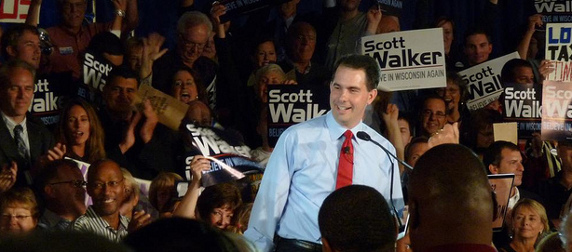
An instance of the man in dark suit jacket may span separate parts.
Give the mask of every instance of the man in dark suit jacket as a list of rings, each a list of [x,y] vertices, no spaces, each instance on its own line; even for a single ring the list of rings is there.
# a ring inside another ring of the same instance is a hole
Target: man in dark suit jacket
[[[16,182],[16,186],[30,185],[32,181],[30,170],[39,157],[47,152],[55,143],[53,136],[47,129],[41,121],[29,115],[28,110],[33,99],[35,78],[35,69],[26,62],[18,60],[13,60],[3,65],[0,69],[0,112],[2,120],[0,124],[0,164],[5,169],[16,166],[18,170]]]

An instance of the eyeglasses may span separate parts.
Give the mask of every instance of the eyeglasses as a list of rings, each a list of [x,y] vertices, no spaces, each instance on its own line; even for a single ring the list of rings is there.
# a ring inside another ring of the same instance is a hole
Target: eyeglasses
[[[66,184],[70,184],[75,187],[80,188],[85,187],[87,183],[86,181],[80,180],[70,180],[68,181],[63,181],[59,182],[49,183],[49,185]]]
[[[203,50],[206,45],[206,43],[196,43],[192,41],[187,40],[183,35],[184,34],[179,34],[179,38],[181,39],[182,43],[182,44],[185,48],[186,49],[192,49]]]
[[[445,118],[446,116],[446,114],[440,111],[434,113],[433,111],[429,110],[424,110],[422,113],[423,116],[429,118],[431,118],[434,114],[436,118],[441,119]]]
[[[107,186],[111,188],[115,188],[119,186],[124,179],[120,179],[122,180],[116,181],[102,182],[98,182],[90,183],[89,186],[91,186],[97,189],[101,189],[105,186]]]
[[[11,218],[15,218],[18,221],[22,221],[26,219],[27,218],[31,217],[31,215],[16,215],[6,214],[2,214],[1,216],[2,220],[6,220],[7,221],[13,219]]]

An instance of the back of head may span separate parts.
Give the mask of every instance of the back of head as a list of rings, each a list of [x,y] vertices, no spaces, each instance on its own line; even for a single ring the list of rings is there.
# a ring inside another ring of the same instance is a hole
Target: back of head
[[[62,251],[71,252],[98,252],[102,251],[121,252],[127,252],[132,251],[120,243],[113,242],[106,238],[92,233],[84,232],[66,232],[62,231],[52,232],[44,232],[38,231],[30,235],[3,240],[0,243],[0,251],[9,252],[58,252]]]
[[[234,242],[221,232],[209,226],[208,224],[196,220],[174,217],[160,219],[130,234],[124,239],[124,243],[131,247],[136,252],[168,252],[191,251],[213,252],[236,251],[246,251],[244,250],[239,250]]]
[[[570,212],[566,214],[566,215],[563,219],[560,225],[559,234],[561,240],[564,248],[565,248],[566,252],[572,252],[572,212]]]
[[[123,49],[123,45],[118,37],[114,34],[110,32],[101,32],[96,35],[91,39],[87,49],[99,55],[103,55],[104,52],[110,55],[124,55]]]
[[[325,199],[319,211],[318,221],[323,240],[332,250],[345,252],[350,251],[393,251],[396,237],[396,227],[385,199],[380,193],[371,187],[360,185],[351,185],[336,190]]]
[[[415,250],[421,251],[429,247],[440,245],[456,243],[465,243],[490,245],[492,241],[493,204],[491,190],[483,165],[479,159],[470,149],[458,144],[444,144],[432,148],[421,156],[410,176],[409,193],[410,227],[410,237]]]
[[[527,61],[522,59],[512,59],[505,63],[505,64],[502,69],[501,74],[501,82],[504,83],[514,83],[516,82],[516,78],[515,71],[517,68],[524,67],[529,68],[532,70],[533,68],[530,62]]]

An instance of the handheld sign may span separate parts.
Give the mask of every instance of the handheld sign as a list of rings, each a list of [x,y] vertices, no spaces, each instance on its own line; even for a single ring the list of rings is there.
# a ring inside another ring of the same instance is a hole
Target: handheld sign
[[[192,174],[190,165],[195,155],[201,155],[211,160],[211,169],[208,171],[204,171],[201,180],[202,186],[207,187],[216,184],[242,179],[245,175],[261,173],[263,168],[254,161],[250,159],[250,148],[237,139],[236,135],[219,129],[207,127],[201,127],[190,123],[185,125],[187,135],[186,136],[191,143],[194,149],[187,153],[185,160],[185,172],[187,180],[192,180]]]
[[[268,139],[269,145],[273,147],[276,143],[282,132],[292,125],[326,114],[329,109],[329,94],[321,89],[316,87],[302,87],[298,85],[268,85],[268,112],[267,117]]]
[[[572,82],[564,82],[544,81],[543,86],[542,109],[541,136],[542,140],[568,140],[572,139]]]
[[[493,222],[493,230],[496,232],[501,231],[503,227],[508,209],[508,205],[513,184],[515,175],[513,174],[499,174],[495,175],[488,175],[489,183],[496,197],[497,205],[497,215]]]
[[[572,23],[560,23],[556,24],[550,23],[552,24],[547,24],[546,43],[545,51],[547,60],[555,61],[554,63],[555,67],[554,71],[547,76],[547,80],[556,81],[572,81],[572,42],[571,38],[572,34]]]
[[[503,114],[506,122],[517,122],[518,136],[521,138],[532,138],[532,133],[540,131],[542,99],[542,85],[538,84],[527,84],[505,83],[504,93]]]
[[[513,52],[513,53],[488,61],[459,72],[460,77],[461,76],[467,87],[468,95],[467,107],[471,110],[476,110],[484,107],[493,101],[499,98],[504,89],[501,83],[500,77],[502,69],[506,62],[512,59],[519,58],[518,52]]]
[[[361,50],[362,54],[374,58],[378,63],[381,69],[380,83],[377,88],[384,91],[393,91],[430,88],[446,87],[445,65],[445,58],[443,36],[443,32],[442,28],[398,32],[361,37]]]
[[[534,0],[534,5],[536,12],[543,15],[542,19],[544,23],[572,22],[572,3],[568,0]]]
[[[178,130],[179,126],[187,111],[188,105],[178,100],[173,97],[162,92],[147,85],[141,85],[138,91],[138,96],[142,99],[149,99],[153,108],[157,114],[159,119],[159,122],[170,128],[174,130]]]

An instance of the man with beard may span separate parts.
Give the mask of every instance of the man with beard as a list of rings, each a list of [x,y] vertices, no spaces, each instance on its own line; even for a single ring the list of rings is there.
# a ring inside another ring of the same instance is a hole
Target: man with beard
[[[52,230],[66,230],[71,222],[86,212],[85,199],[85,188],[86,183],[81,172],[75,162],[71,160],[62,159],[47,163],[36,179],[36,187],[41,194],[45,205],[45,209],[40,218],[38,225],[41,229]]]
[[[127,217],[120,215],[119,208],[124,198],[125,188],[123,175],[118,164],[110,160],[101,160],[91,165],[88,174],[87,192],[92,198],[93,204],[87,208],[86,213],[75,220],[71,225],[71,229],[74,231],[94,233],[115,242],[119,242],[131,231],[149,222],[150,216],[141,217],[141,214],[135,215],[131,224]]]

